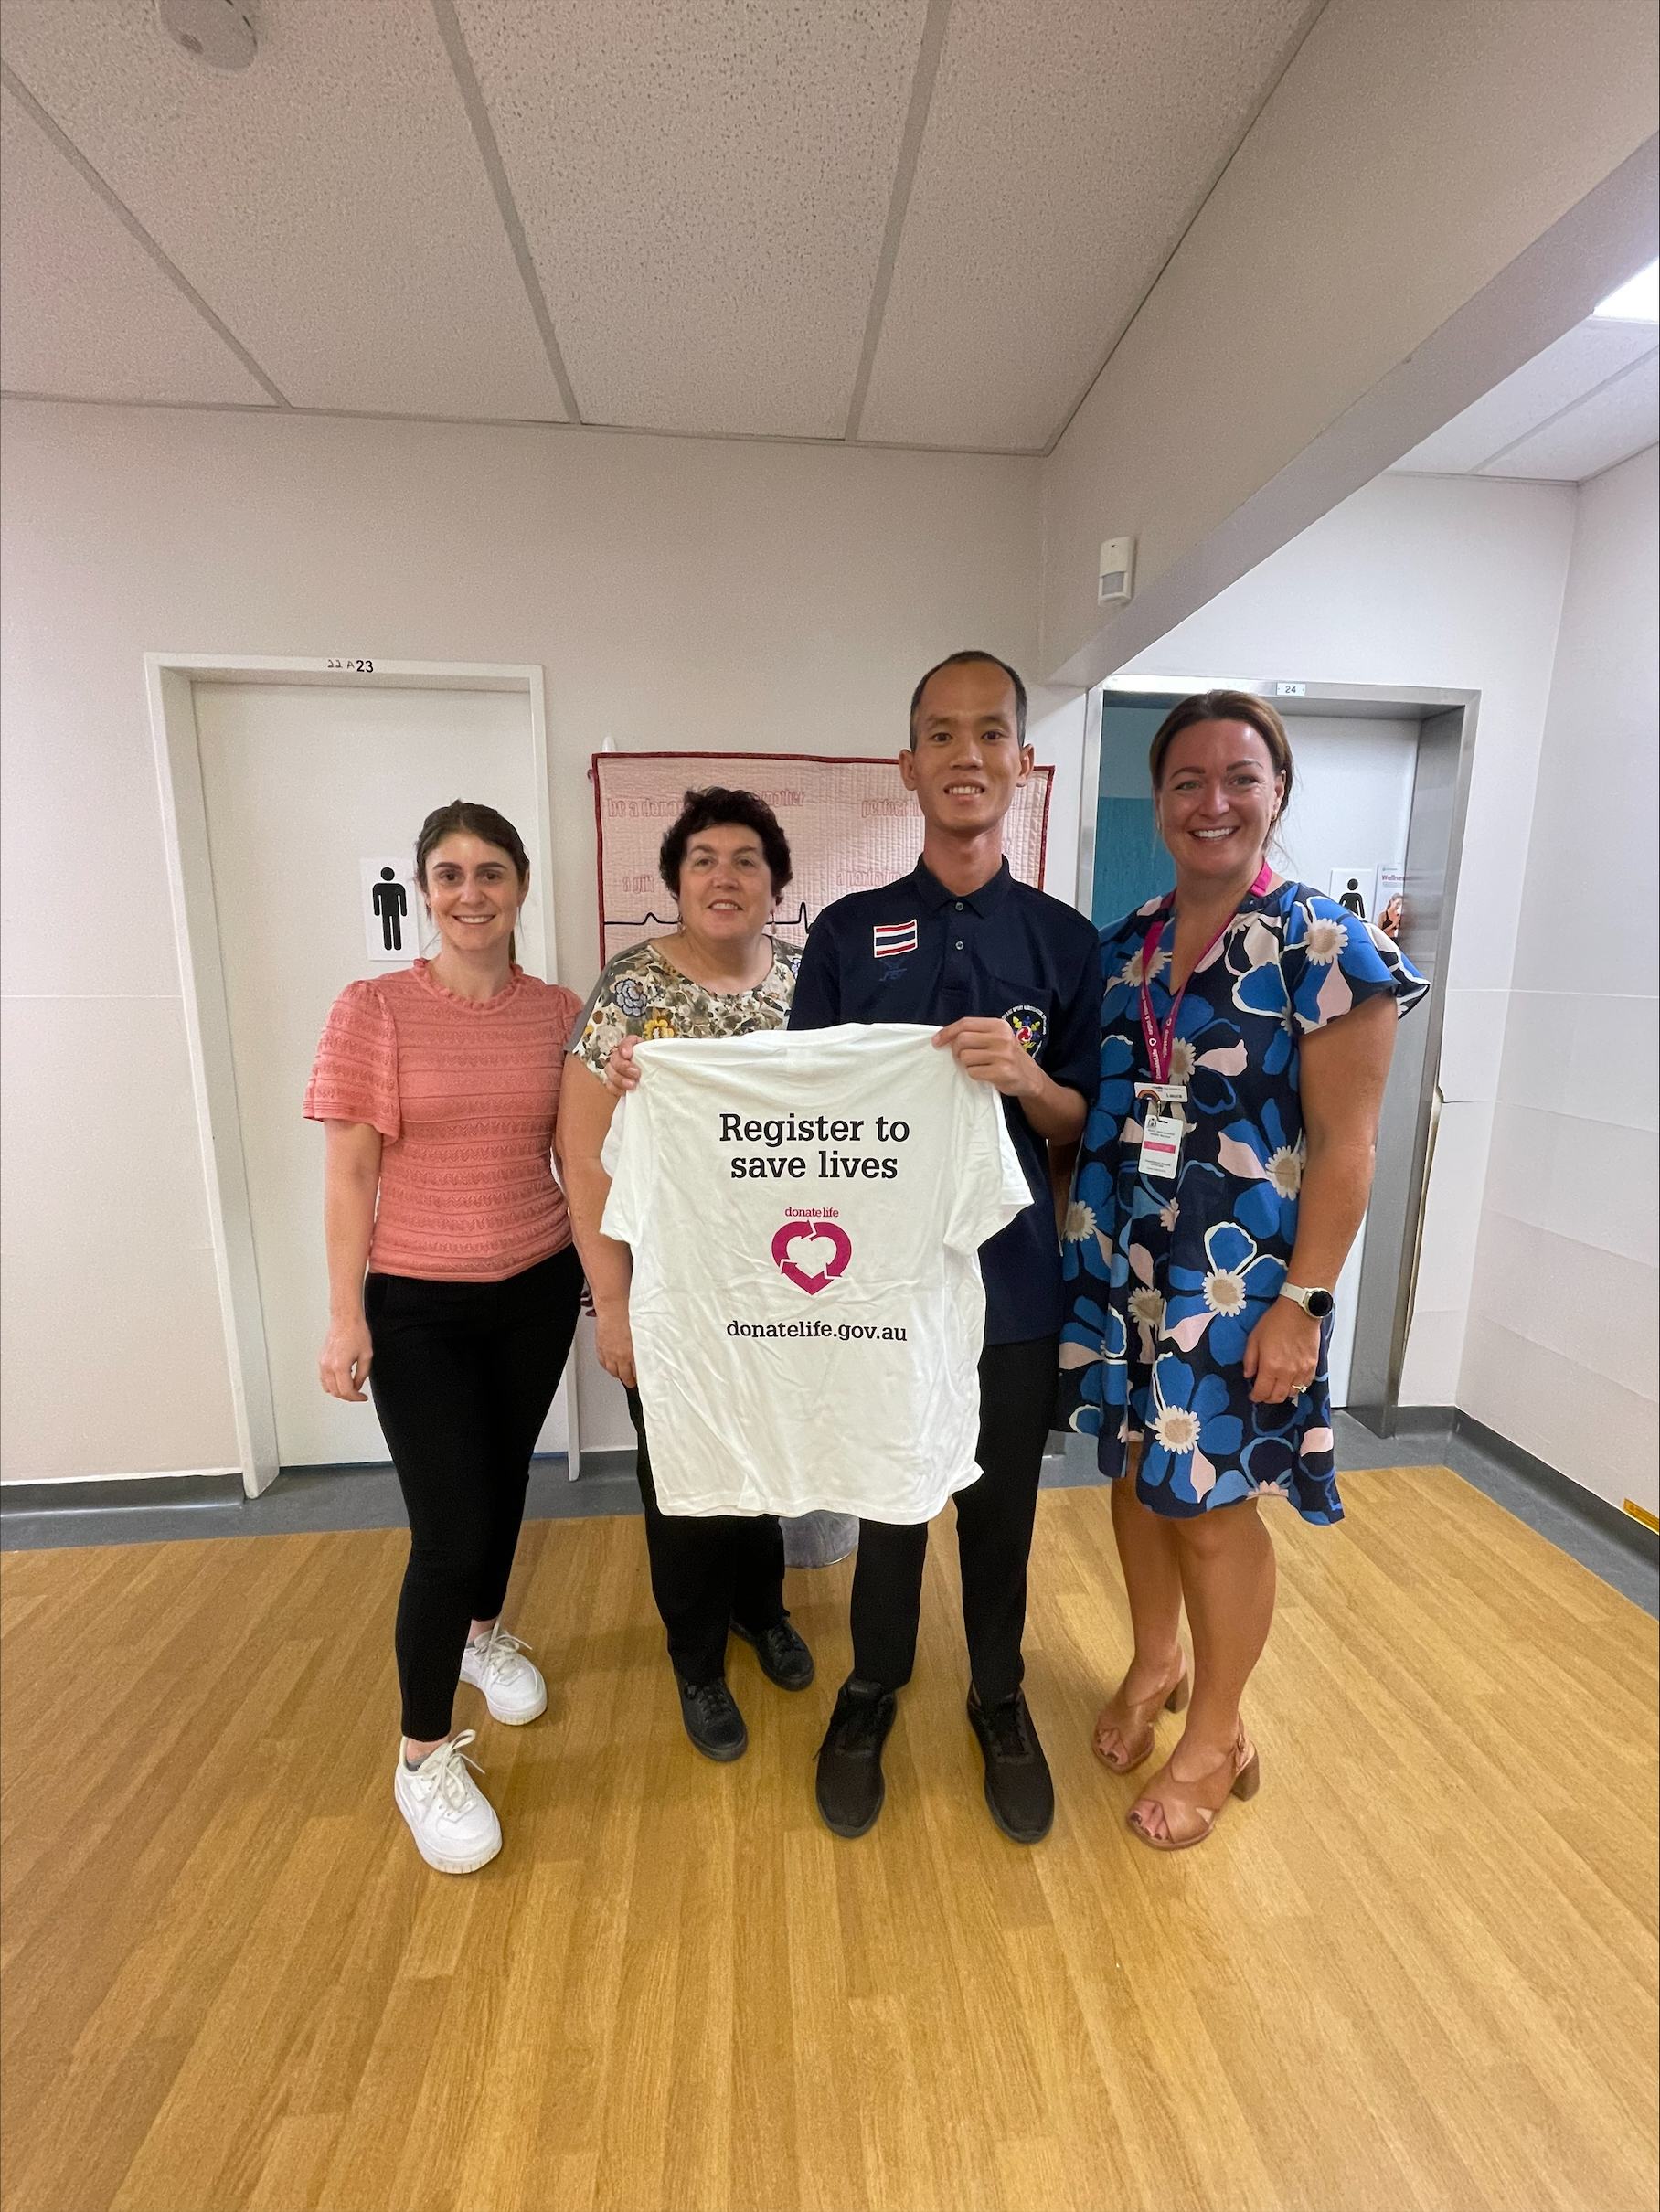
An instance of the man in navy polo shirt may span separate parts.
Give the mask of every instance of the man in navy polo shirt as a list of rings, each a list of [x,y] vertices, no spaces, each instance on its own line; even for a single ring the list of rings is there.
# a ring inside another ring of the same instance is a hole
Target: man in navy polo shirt
[[[793,1030],[868,1020],[934,1024],[968,1075],[996,1087],[1033,1196],[1030,1207],[979,1251],[986,1295],[977,1481],[955,1495],[964,1621],[972,1673],[968,1712],[984,1757],[986,1801],[996,1825],[1015,1841],[1038,1842],[1053,1822],[1053,1782],[1022,1692],[1026,1581],[1041,1462],[1055,1396],[1063,1285],[1047,1149],[1079,1137],[1097,1083],[1101,996],[1095,928],[1074,909],[1014,880],[1002,856],[1002,820],[1034,764],[1025,736],[1027,697],[1019,675],[988,653],[956,654],[923,676],[911,700],[910,749],[898,756],[901,782],[918,796],[925,824],[921,862],[896,884],[841,899],[820,913],[807,941],[788,1023]],[[862,1520],[851,1611],[855,1659],[818,1755],[816,1794],[821,1815],[836,1834],[857,1837],[873,1826],[885,1797],[880,1752],[914,1662],[928,1527]]]

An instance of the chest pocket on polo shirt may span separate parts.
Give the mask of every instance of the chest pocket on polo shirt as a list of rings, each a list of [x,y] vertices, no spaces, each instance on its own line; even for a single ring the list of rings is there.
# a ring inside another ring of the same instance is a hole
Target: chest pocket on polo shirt
[[[1053,991],[1027,983],[1018,984],[995,977],[992,984],[995,1003],[992,1010],[1010,1026],[1024,1049],[1041,1064],[1049,1042],[1054,996]]]

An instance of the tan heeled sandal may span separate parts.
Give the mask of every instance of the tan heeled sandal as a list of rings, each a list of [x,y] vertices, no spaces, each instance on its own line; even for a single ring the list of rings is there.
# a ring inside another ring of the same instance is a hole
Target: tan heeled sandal
[[[1142,1701],[1122,1701],[1123,1685],[1102,1709],[1096,1721],[1091,1743],[1096,1756],[1111,1771],[1122,1775],[1133,1771],[1150,1757],[1154,1748],[1155,1719],[1160,1709],[1178,1714],[1187,1707],[1191,1696],[1191,1683],[1185,1663],[1174,1686]],[[1122,1748],[1122,1757],[1114,1759],[1102,1742],[1104,1733],[1116,1733]]]
[[[1261,1784],[1261,1757],[1241,1725],[1231,1760],[1232,1773],[1219,1804],[1211,1807],[1194,1795],[1183,1794],[1184,1790],[1211,1789],[1229,1772],[1228,1761],[1200,1783],[1182,1786],[1169,1773],[1169,1761],[1138,1802],[1157,1804],[1171,1833],[1163,1837],[1154,1835],[1138,1817],[1133,1805],[1126,1816],[1127,1824],[1139,1841],[1155,1850],[1168,1852],[1192,1847],[1208,1839],[1229,1795],[1246,1801],[1255,1796]],[[1177,1833],[1175,1816],[1179,1813],[1197,1819],[1198,1826],[1192,1834]]]

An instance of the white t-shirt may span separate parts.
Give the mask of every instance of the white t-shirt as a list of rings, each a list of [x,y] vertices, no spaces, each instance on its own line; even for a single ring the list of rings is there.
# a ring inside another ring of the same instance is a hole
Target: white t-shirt
[[[617,1109],[602,1157],[613,1182],[601,1228],[633,1248],[631,1324],[657,1499],[666,1515],[837,1512],[893,1523],[923,1523],[974,1478],[984,1299],[976,1250],[1032,1202],[995,1090],[969,1079],[925,1026],[856,1024],[813,1031],[644,1043],[636,1049],[641,1084]]]

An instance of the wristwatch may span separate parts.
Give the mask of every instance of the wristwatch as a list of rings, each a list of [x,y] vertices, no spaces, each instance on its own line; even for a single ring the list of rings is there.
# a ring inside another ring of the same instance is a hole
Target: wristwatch
[[[1292,1283],[1288,1281],[1282,1285],[1279,1295],[1299,1305],[1310,1317],[1321,1322],[1335,1312],[1335,1298],[1332,1292],[1324,1289],[1305,1289]]]

